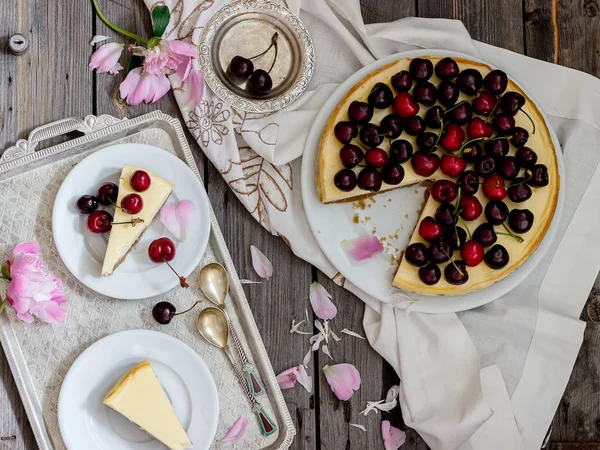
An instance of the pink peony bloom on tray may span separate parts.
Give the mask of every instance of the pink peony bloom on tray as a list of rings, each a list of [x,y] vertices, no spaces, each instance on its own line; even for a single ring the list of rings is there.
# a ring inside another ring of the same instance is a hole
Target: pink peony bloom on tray
[[[114,43],[107,43],[98,48],[92,55],[90,60],[89,67],[90,71],[96,69],[98,73],[105,73],[116,74],[124,68],[118,62],[124,48],[124,44]]]
[[[226,447],[234,444],[238,442],[243,436],[246,430],[248,424],[248,420],[243,416],[238,418],[232,427],[222,439],[216,441],[216,448]]]
[[[60,305],[68,301],[64,296],[62,281],[45,269],[40,258],[40,249],[39,244],[32,242],[25,242],[16,246],[4,267],[3,274],[7,272],[10,280],[7,289],[7,301],[17,314],[18,318],[28,323],[33,322],[35,316],[41,321],[53,324],[61,322],[66,318],[67,311]]]
[[[355,391],[360,388],[361,380],[359,372],[352,364],[343,363],[331,366],[327,365],[322,368],[323,372],[333,392],[340,400],[345,401],[350,399]]]
[[[371,258],[373,256],[380,253],[385,249],[377,237],[371,234],[368,234],[351,240],[344,240],[341,244],[348,257],[355,261],[360,261]]]
[[[385,450],[398,450],[404,443],[406,439],[406,435],[405,432],[395,427],[391,426],[390,421],[384,420],[381,425],[381,431]]]

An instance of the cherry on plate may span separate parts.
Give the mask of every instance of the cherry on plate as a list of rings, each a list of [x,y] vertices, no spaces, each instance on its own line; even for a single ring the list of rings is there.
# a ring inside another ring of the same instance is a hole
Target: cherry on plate
[[[90,231],[96,234],[102,234],[107,232],[111,230],[112,226],[113,217],[109,213],[105,211],[93,211],[88,217],[87,222],[87,226]]]
[[[97,199],[99,203],[105,206],[108,206],[116,203],[118,196],[118,188],[116,184],[112,183],[104,183],[98,190]]]
[[[84,195],[78,199],[77,204],[77,208],[80,213],[85,214],[90,214],[95,211],[98,207],[98,201],[96,197],[91,195]]]
[[[169,262],[173,260],[176,254],[176,249],[175,245],[171,239],[163,237],[153,241],[150,245],[148,249],[148,253],[150,260],[156,263]]]

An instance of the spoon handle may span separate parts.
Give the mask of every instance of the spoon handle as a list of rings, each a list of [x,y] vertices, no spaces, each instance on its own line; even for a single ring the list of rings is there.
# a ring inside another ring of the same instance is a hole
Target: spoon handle
[[[229,320],[229,326],[232,338],[238,353],[243,363],[243,371],[246,375],[247,383],[253,396],[258,396],[264,393],[265,389],[263,384],[254,366],[250,361],[241,342],[233,324]]]
[[[277,431],[277,425],[269,416],[261,405],[252,394],[248,382],[246,378],[230,354],[229,351],[225,350],[231,364],[240,384],[241,384],[245,394],[252,406],[252,411],[257,417],[262,434],[266,437],[271,435]]]

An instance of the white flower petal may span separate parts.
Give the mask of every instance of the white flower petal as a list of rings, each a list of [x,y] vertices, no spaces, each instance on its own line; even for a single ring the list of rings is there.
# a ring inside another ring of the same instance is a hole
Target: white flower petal
[[[109,37],[107,36],[99,35],[95,35],[90,42],[90,45],[93,46],[98,43],[102,42],[109,39]]]
[[[342,333],[361,339],[367,339],[357,333],[352,331],[345,328],[341,330],[341,334]]]
[[[311,360],[312,356],[312,349],[310,346],[309,349],[305,356],[303,360],[303,366],[306,367],[307,367]]]
[[[362,411],[359,414],[366,416],[372,411],[373,411],[377,414],[378,414],[378,410],[377,406],[383,403],[384,401],[385,400],[381,400],[377,402],[372,402],[368,401],[367,403],[367,407]]]
[[[267,257],[257,248],[253,245],[250,246],[253,267],[255,271],[261,278],[268,279],[272,276],[273,272],[273,267],[271,263]]]
[[[245,279],[240,279],[240,284],[244,285],[245,284],[262,284],[262,282],[260,281],[256,281]]]
[[[312,393],[312,377],[309,376],[305,369],[304,365],[300,365],[299,367],[298,365],[298,371],[296,375],[298,383],[299,383],[305,388],[308,393]]]
[[[359,424],[349,423],[350,426],[357,428],[363,431],[364,432],[366,432],[367,431],[365,427],[364,426]]]
[[[327,345],[325,343],[322,347],[322,350],[324,354],[328,356],[332,361],[333,359],[330,353]]]
[[[314,343],[312,347],[313,352],[314,351],[317,351],[319,348],[321,343],[324,339],[324,336],[321,334],[319,334],[318,337]]]
[[[331,331],[331,335],[334,340],[334,341],[338,342],[342,340],[341,339],[332,329]]]
[[[388,391],[385,401],[387,402],[391,402],[399,397],[399,393],[400,389],[398,385],[393,385]]]

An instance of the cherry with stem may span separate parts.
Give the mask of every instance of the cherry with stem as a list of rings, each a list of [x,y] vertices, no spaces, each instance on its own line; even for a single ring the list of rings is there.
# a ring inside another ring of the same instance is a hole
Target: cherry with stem
[[[189,285],[186,280],[186,277],[182,276],[179,275],[177,271],[173,268],[164,256],[161,258],[179,279],[180,281],[180,286],[183,288],[189,288]]]
[[[509,236],[513,238],[518,242],[521,243],[524,241],[522,237],[516,235],[509,230],[504,223],[502,225],[506,232],[496,232],[496,234],[500,235],[504,235]]]

